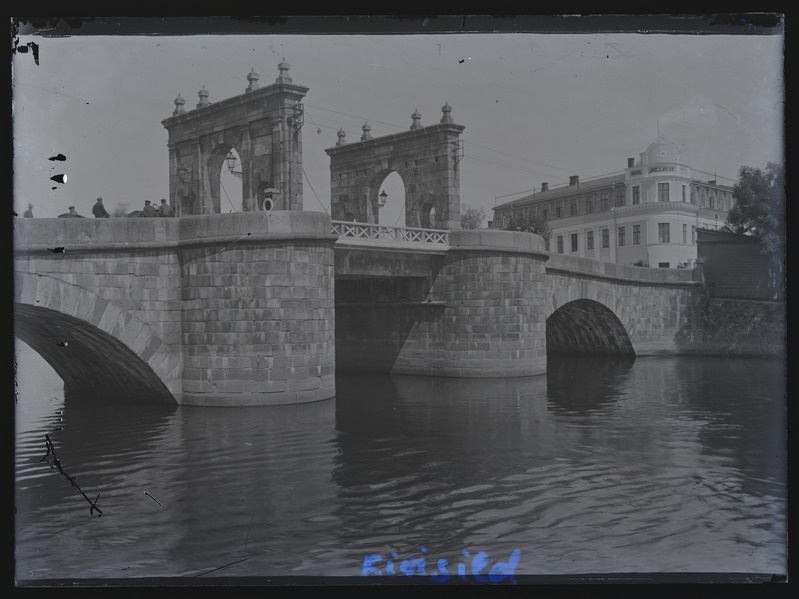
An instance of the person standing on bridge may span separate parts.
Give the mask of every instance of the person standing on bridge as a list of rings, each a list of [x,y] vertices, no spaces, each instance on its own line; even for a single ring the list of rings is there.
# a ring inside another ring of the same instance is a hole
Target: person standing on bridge
[[[96,218],[109,218],[110,215],[105,208],[103,204],[103,197],[98,197],[95,204],[92,209],[93,213]]]
[[[32,208],[33,208],[32,204],[28,204],[28,206],[26,210],[23,215],[23,217],[28,218],[33,218],[33,213]]]
[[[150,200],[146,200],[145,205],[139,216],[142,217],[154,217],[158,215],[158,210],[152,205]]]
[[[166,199],[162,198],[161,201],[161,205],[158,210],[158,216],[163,217],[170,217],[174,216],[174,211],[171,206],[167,203]]]

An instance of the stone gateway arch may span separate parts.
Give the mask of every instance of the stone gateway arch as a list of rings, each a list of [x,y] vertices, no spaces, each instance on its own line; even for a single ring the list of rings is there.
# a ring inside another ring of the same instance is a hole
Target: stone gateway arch
[[[442,117],[439,123],[426,126],[421,125],[421,114],[417,111],[413,112],[410,130],[373,139],[369,124],[364,124],[360,141],[347,143],[345,131],[339,130],[337,146],[325,150],[331,161],[331,216],[332,220],[379,223],[380,201],[378,194],[381,184],[393,172],[397,172],[405,183],[405,226],[454,230],[460,229],[460,194],[459,187],[460,135],[465,127],[454,122],[451,115],[452,108],[446,103],[442,108]]]
[[[215,103],[209,102],[209,92],[203,87],[198,93],[200,99],[195,109],[185,110],[185,100],[178,94],[173,115],[161,122],[168,132],[170,201],[178,216],[214,214],[221,212],[220,191],[220,173],[231,150],[235,150],[241,161],[242,198],[241,211],[265,209],[302,210],[302,147],[301,130],[304,120],[302,100],[309,88],[294,84],[288,75],[289,65],[283,60],[278,66],[279,74],[274,83],[262,88],[258,84],[259,75],[253,70],[247,76],[249,84],[243,94]]]

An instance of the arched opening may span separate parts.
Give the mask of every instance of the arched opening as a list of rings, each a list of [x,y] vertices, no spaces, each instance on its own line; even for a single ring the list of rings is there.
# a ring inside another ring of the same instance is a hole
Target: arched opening
[[[161,380],[141,358],[117,338],[82,320],[51,309],[23,304],[14,304],[15,336],[42,357],[63,382],[65,402],[72,405],[145,404],[176,404],[175,399]]]
[[[404,227],[406,223],[405,204],[405,185],[403,179],[396,171],[392,171],[383,181],[377,191],[378,199],[385,192],[385,205],[378,208],[378,213],[376,222],[382,225],[389,226]]]
[[[438,228],[437,223],[437,214],[435,206],[429,202],[422,205],[420,216],[420,226],[423,228],[433,229]]]
[[[627,332],[618,317],[608,308],[593,300],[581,299],[567,303],[556,310],[546,321],[546,340],[547,354],[613,355],[634,356],[635,354]]]
[[[21,340],[16,337],[14,358],[16,399],[15,408],[15,418],[18,432],[23,432],[20,424],[43,418],[63,408],[64,404],[64,382],[42,356]]]
[[[242,176],[243,166],[239,155],[235,148],[231,148],[225,154],[225,158],[219,167],[219,194],[218,192],[220,212],[226,213],[244,211],[244,206]]]

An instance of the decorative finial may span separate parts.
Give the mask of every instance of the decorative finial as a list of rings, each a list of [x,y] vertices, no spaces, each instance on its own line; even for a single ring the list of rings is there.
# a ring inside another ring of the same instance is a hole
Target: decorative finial
[[[412,115],[412,124],[410,128],[412,130],[422,128],[422,126],[420,122],[421,116],[417,108]]]
[[[173,116],[180,114],[185,113],[185,109],[184,107],[185,103],[185,99],[183,99],[180,94],[175,98],[174,102],[175,106],[175,110],[173,112]]]
[[[363,134],[361,138],[361,141],[372,139],[372,137],[370,133],[371,129],[371,126],[367,123],[369,122],[365,122],[363,126],[362,125]]]
[[[259,88],[258,82],[259,76],[255,71],[253,67],[247,77],[249,84],[245,91],[247,92],[251,92]]]
[[[445,104],[441,109],[443,115],[440,122],[443,123],[455,123],[451,116],[452,109],[446,101]]]
[[[290,65],[286,61],[284,56],[283,59],[278,66],[279,71],[279,75],[276,80],[277,83],[292,83],[292,79],[287,73],[290,69]]]
[[[196,107],[199,108],[207,106],[211,103],[208,100],[209,94],[204,85],[201,90],[197,93],[200,99]]]
[[[338,139],[336,146],[340,146],[345,144],[346,143],[345,138],[346,134],[342,127],[341,127],[337,133]]]

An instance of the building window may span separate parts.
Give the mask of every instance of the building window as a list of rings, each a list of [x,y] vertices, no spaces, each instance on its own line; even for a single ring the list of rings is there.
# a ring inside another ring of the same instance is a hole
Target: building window
[[[640,186],[633,186],[632,191],[632,204],[635,205],[640,204]]]
[[[682,202],[686,202],[686,194],[687,188],[686,190],[686,185],[682,185]]]
[[[696,191],[694,187],[692,187],[690,191],[690,203],[695,204],[696,204]]]
[[[658,265],[659,268],[668,268],[670,267],[670,263],[668,262],[659,262]]]
[[[556,207],[556,218],[561,218],[562,216],[562,205],[558,204]]]
[[[549,209],[545,208],[543,210],[543,220],[548,220],[548,210]]]
[[[602,248],[609,248],[609,229],[604,227],[601,231],[602,241]]]
[[[608,210],[608,195],[607,193],[603,193],[600,198],[600,211],[604,211],[603,212]]]
[[[682,242],[683,244],[687,244],[687,224],[682,224],[682,235],[683,239]]]
[[[658,243],[670,243],[670,227],[669,223],[658,223]]]
[[[591,215],[594,211],[594,201],[593,196],[588,196],[586,199],[586,213]]]
[[[577,252],[578,250],[578,234],[576,233],[572,233],[571,236],[571,251],[573,252]]]
[[[642,242],[641,241],[640,237],[641,229],[640,225],[633,225],[633,237],[632,241],[633,245],[638,245]]]
[[[617,234],[618,246],[625,246],[625,240],[626,234],[625,227],[621,225],[618,229]]]
[[[570,215],[572,216],[576,216],[577,214],[577,204],[576,200],[572,200],[570,204]]]
[[[594,235],[593,231],[587,231],[586,234],[586,250],[593,250],[594,248]]]
[[[617,191],[616,200],[616,207],[620,207],[625,205],[625,190],[622,188]]]
[[[669,202],[669,183],[658,183],[658,202]]]
[[[710,209],[714,209],[715,202],[715,198],[714,194],[709,194],[709,207]]]
[[[696,243],[696,226],[693,226],[692,224],[692,242],[691,240],[692,245],[695,245]]]
[[[550,240],[549,238],[545,238],[545,249],[546,251],[550,251]]]
[[[563,253],[564,249],[563,238],[562,236],[558,236],[557,239],[557,249],[558,253]]]

